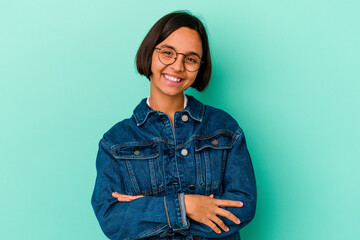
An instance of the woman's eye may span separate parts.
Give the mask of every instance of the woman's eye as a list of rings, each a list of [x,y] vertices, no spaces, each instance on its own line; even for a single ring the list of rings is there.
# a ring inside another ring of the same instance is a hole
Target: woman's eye
[[[168,56],[172,56],[173,54],[173,53],[169,51],[168,51],[161,52],[165,55]]]
[[[197,60],[193,57],[187,57],[186,60],[187,62],[192,63],[197,63]]]

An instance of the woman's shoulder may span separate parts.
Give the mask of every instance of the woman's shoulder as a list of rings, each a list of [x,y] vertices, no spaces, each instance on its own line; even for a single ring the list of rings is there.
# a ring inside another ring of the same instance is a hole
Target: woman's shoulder
[[[221,120],[225,120],[223,121],[234,123],[234,124],[238,122],[233,118],[231,114],[224,110],[220,108],[215,107],[210,105],[204,105],[205,107],[205,117],[208,118],[220,121]]]
[[[133,111],[133,113],[130,118],[126,118],[118,122],[112,126],[109,130],[105,132],[103,136],[103,140],[107,141],[110,145],[114,145],[119,144],[125,142],[138,141],[137,136],[139,136],[139,127],[138,129],[139,121],[139,117],[137,117],[135,113],[138,112],[143,113],[141,112],[146,112],[146,98],[143,98],[138,104]]]
[[[211,125],[218,128],[228,130],[234,133],[238,133],[243,131],[242,130],[237,121],[231,114],[224,110],[219,108],[208,105],[205,105],[205,109],[204,120],[206,122],[211,122]]]
[[[242,132],[242,130],[239,125],[238,123],[232,115],[226,111],[220,108],[219,108],[209,105],[201,103],[201,102],[193,97],[189,96],[189,100],[192,102],[196,101],[202,105],[201,110],[201,120],[203,127],[204,127],[209,131],[222,130],[226,130],[230,131],[234,133],[238,133]]]
[[[114,144],[118,142],[123,142],[125,138],[126,139],[131,139],[134,134],[135,134],[136,129],[134,129],[134,125],[135,125],[133,117],[131,117],[122,120],[113,125],[109,130],[105,132],[103,136],[103,140],[107,141],[110,145]]]

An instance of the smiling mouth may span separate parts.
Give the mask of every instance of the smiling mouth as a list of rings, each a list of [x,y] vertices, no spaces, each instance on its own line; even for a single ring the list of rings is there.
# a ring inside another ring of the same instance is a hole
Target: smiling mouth
[[[180,78],[177,78],[164,74],[163,73],[164,78],[165,78],[170,81],[175,82],[179,82],[183,79]]]

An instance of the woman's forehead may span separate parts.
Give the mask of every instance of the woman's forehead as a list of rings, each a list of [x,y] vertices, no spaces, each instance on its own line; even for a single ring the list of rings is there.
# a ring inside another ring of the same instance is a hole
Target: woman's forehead
[[[158,47],[170,47],[172,48],[176,51],[184,53],[188,53],[193,52],[199,54],[201,57],[202,53],[202,45],[201,38],[198,32],[197,31],[186,27],[183,27],[176,30],[168,36],[165,40],[158,44]]]

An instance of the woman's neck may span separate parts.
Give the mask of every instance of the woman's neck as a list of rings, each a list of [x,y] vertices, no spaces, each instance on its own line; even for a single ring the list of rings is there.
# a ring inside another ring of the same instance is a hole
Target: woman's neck
[[[165,113],[171,118],[173,118],[175,112],[178,111],[182,111],[184,108],[184,94],[182,93],[175,96],[164,95],[154,94],[151,91],[149,100],[150,106],[153,110],[158,111]]]

